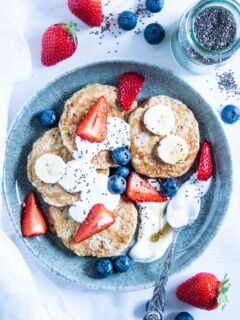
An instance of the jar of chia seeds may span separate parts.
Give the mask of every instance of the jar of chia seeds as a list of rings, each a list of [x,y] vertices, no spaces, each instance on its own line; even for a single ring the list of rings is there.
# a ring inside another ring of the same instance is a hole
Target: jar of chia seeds
[[[195,73],[207,73],[212,71],[217,67],[225,63],[236,53],[240,46],[240,3],[234,0],[220,0],[216,1],[212,0],[201,0],[195,4],[183,14],[171,37],[171,49],[176,60],[186,69]]]

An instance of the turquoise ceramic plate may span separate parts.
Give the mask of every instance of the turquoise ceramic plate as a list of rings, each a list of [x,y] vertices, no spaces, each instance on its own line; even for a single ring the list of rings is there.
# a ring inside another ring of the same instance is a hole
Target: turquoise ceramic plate
[[[103,84],[116,85],[121,74],[127,71],[136,71],[145,76],[145,83],[138,97],[139,103],[150,96],[162,94],[171,96],[182,101],[192,110],[200,125],[201,139],[210,141],[214,149],[215,172],[212,187],[202,202],[200,216],[193,226],[180,234],[174,257],[172,268],[172,273],[178,272],[188,265],[202,253],[216,234],[226,213],[232,188],[232,163],[228,144],[223,130],[216,115],[211,108],[201,96],[172,72],[152,65],[126,61],[109,61],[92,64],[72,70],[51,82],[34,96],[22,109],[15,121],[9,134],[6,151],[6,158],[4,170],[4,183],[5,195],[10,217],[20,237],[38,260],[55,273],[66,279],[94,289],[118,291],[136,290],[152,286],[162,267],[162,260],[147,264],[134,263],[132,268],[127,273],[114,275],[102,280],[94,278],[92,271],[92,266],[95,260],[94,258],[81,258],[68,251],[56,237],[49,232],[44,236],[33,238],[22,238],[20,228],[21,204],[28,190],[32,188],[28,181],[26,172],[27,156],[31,149],[34,141],[45,131],[39,124],[37,118],[38,113],[47,108],[54,108],[60,116],[63,109],[64,101],[76,91],[88,84],[98,82]]]

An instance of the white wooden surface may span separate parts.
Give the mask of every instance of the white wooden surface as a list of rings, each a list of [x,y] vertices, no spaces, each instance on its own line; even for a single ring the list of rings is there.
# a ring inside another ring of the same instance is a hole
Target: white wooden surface
[[[146,23],[157,20],[166,28],[167,34],[165,41],[159,46],[150,46],[143,40],[143,34],[136,36],[133,32],[123,33],[118,39],[117,54],[113,49],[117,40],[109,34],[104,39],[101,46],[98,45],[98,39],[88,35],[89,29],[76,19],[69,11],[64,0],[34,1],[26,0],[29,9],[27,29],[25,35],[32,54],[33,71],[30,78],[14,87],[9,110],[9,126],[13,120],[16,113],[27,98],[54,77],[76,66],[83,65],[87,62],[110,58],[126,58],[149,62],[172,69],[203,95],[206,100],[217,110],[221,104],[236,103],[240,107],[239,102],[234,97],[226,101],[226,96],[217,89],[216,79],[214,75],[196,76],[189,74],[176,64],[171,55],[169,41],[172,26],[182,13],[194,1],[190,0],[167,0],[163,11],[152,18],[146,19]],[[236,124],[232,126],[225,126],[232,150],[235,169],[234,179],[235,183],[230,207],[224,223],[215,239],[201,257],[185,270],[170,279],[167,290],[167,305],[164,319],[172,320],[178,311],[189,311],[198,320],[206,319],[211,320],[227,320],[239,318],[240,264],[240,238],[239,234],[240,228],[240,211],[239,192],[240,188],[239,175],[240,153],[240,125]],[[47,297],[45,304],[51,303],[64,304],[70,319],[80,319],[103,320],[108,319],[108,311],[115,315],[112,319],[141,319],[144,312],[145,301],[151,296],[152,289],[149,289],[131,293],[97,293],[83,289],[78,286],[67,283],[51,273],[37,263],[22,245],[14,234],[6,218],[5,229],[20,249],[32,272],[42,298]],[[183,280],[200,271],[212,272],[221,278],[226,271],[232,279],[232,286],[229,297],[230,303],[223,313],[219,310],[211,312],[202,311],[188,306],[179,302],[176,298],[174,292],[177,285]],[[40,62],[40,47],[42,32],[53,23],[70,20],[78,22],[80,26],[79,41],[78,49],[74,56],[62,63],[50,68],[43,67]],[[111,4],[106,9],[115,12],[120,12],[136,5],[137,1],[128,1],[112,0]],[[227,70],[231,68],[234,72],[240,86],[239,56],[222,70]],[[56,290],[61,293],[61,301],[56,301],[56,294]],[[110,50],[111,54],[106,53]]]

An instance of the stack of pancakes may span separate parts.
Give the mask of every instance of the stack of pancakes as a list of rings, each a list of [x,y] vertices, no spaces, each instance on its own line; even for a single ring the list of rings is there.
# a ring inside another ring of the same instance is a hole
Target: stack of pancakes
[[[80,224],[72,219],[68,213],[69,207],[81,197],[81,193],[73,194],[69,193],[58,184],[46,184],[39,179],[35,172],[35,164],[37,159],[45,153],[52,153],[58,155],[66,162],[73,159],[72,154],[76,151],[75,134],[77,124],[99,97],[104,95],[108,103],[110,116],[117,117],[129,122],[130,126],[132,163],[136,171],[149,177],[162,178],[181,176],[191,167],[197,155],[199,148],[199,133],[198,124],[192,112],[181,102],[166,96],[158,96],[150,98],[137,108],[137,102],[133,103],[131,110],[127,113],[120,108],[118,97],[118,91],[116,87],[97,84],[92,84],[78,91],[65,103],[64,110],[59,123],[59,128],[54,128],[48,131],[34,143],[32,151],[28,157],[27,171],[29,180],[41,194],[45,202],[49,204],[48,220],[50,229],[59,237],[68,248],[80,256],[95,256],[102,257],[119,255],[129,243],[133,236],[136,229],[138,213],[133,203],[124,196],[121,197],[117,207],[114,211],[117,220],[111,227],[96,234],[81,243],[74,243],[73,238]],[[157,104],[163,104],[172,108],[175,117],[176,125],[172,132],[182,137],[188,145],[190,151],[186,159],[180,164],[174,165],[166,164],[158,158],[156,149],[162,137],[153,134],[146,129],[143,123],[143,115],[148,108]],[[102,151],[90,161],[97,165],[99,173],[109,175],[109,168],[114,166],[110,151]]]

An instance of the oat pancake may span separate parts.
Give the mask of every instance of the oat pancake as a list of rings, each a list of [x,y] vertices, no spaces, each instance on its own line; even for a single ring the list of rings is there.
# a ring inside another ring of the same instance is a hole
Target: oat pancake
[[[66,191],[57,183],[53,184],[49,184],[45,183],[39,179],[35,172],[35,164],[37,159],[42,155],[46,153],[52,153],[59,156],[66,162],[72,160],[72,156],[63,144],[60,132],[58,128],[53,128],[45,133],[34,143],[32,151],[28,156],[27,172],[29,180],[33,185],[41,194],[45,202],[52,205],[59,207],[73,204],[73,202],[78,201],[80,197],[79,193],[75,194],[71,194]],[[108,174],[108,170],[102,170],[101,173]]]
[[[76,135],[75,133],[77,124],[84,116],[88,110],[96,101],[100,96],[105,96],[108,103],[109,109],[109,115],[114,117],[118,117],[122,119],[127,120],[130,111],[127,113],[120,108],[118,97],[118,91],[116,87],[112,86],[97,84],[92,84],[85,87],[78,91],[69,99],[65,103],[64,110],[59,123],[59,126],[63,140],[63,142],[66,147],[71,153],[76,150],[76,145],[75,141]],[[96,161],[101,168],[107,168],[113,165],[111,157],[110,152],[106,151],[101,151],[98,155],[94,157],[94,164]],[[131,110],[137,107],[137,102],[134,102]]]
[[[89,256],[108,257],[118,255],[124,250],[132,238],[136,228],[137,222],[137,211],[134,205],[124,197],[122,196],[118,206],[114,211],[116,218],[115,223],[109,228],[94,235],[90,238],[82,242],[77,244],[73,242],[73,238],[80,224],[71,218],[68,213],[68,207],[60,208],[51,206],[49,209],[48,218],[49,226],[50,230],[58,236],[68,248],[80,256]]]
[[[129,118],[131,142],[132,163],[136,171],[149,177],[159,177],[161,178],[176,177],[180,176],[190,169],[197,155],[199,148],[199,131],[198,124],[191,110],[188,109],[182,102],[166,96],[155,96],[145,101],[139,108],[134,111]],[[175,127],[171,133],[178,135],[185,140],[189,147],[189,153],[186,159],[181,163],[173,165],[165,163],[157,156],[157,147],[162,137],[156,135],[147,130],[143,122],[143,117],[145,112],[148,108],[158,104],[162,104],[171,107],[175,118]]]

